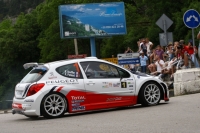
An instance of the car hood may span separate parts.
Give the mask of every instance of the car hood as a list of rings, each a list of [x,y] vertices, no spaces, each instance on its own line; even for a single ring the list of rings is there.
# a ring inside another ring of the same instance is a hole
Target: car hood
[[[143,77],[147,77],[152,76],[145,73],[143,73],[136,71],[132,71],[132,75],[133,74]]]

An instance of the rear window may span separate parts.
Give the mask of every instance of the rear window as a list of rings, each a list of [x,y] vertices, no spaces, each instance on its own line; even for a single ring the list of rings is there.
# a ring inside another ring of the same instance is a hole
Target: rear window
[[[36,82],[41,79],[48,70],[46,67],[39,67],[32,69],[21,81],[21,83],[31,83]]]

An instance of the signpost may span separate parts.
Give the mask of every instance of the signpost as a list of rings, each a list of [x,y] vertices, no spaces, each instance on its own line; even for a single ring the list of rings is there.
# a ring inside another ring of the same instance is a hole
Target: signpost
[[[173,42],[173,36],[172,32],[167,32],[167,35],[166,37],[164,33],[159,33],[159,38],[160,44],[162,47],[164,43],[165,45],[165,41],[168,40],[168,41],[167,45],[169,42]],[[165,38],[167,37],[168,39]]]
[[[194,33],[194,28],[197,28],[199,26],[200,22],[200,18],[199,14],[196,10],[192,9],[187,10],[184,14],[183,17],[183,19],[184,23],[187,27],[192,29],[192,33],[193,47],[195,46]]]
[[[124,54],[118,54],[117,56],[118,60],[118,64],[120,65],[135,64],[139,64],[140,63],[139,54],[140,53],[126,53]]]
[[[126,53],[124,54],[118,54],[117,56],[118,60],[125,59],[129,59],[137,57],[139,57],[139,53]]]
[[[192,9],[187,10],[184,14],[183,17],[183,19],[184,23],[187,27],[192,29],[192,33],[193,47],[195,46],[194,33],[194,28],[197,28],[199,26],[200,22],[200,18],[199,14],[196,10]]]
[[[163,42],[160,42],[160,45],[164,46],[168,45],[169,40],[168,39],[168,35],[167,30],[173,23],[174,22],[170,19],[164,14],[157,20],[156,24],[163,30],[164,30],[163,36],[162,34],[164,41],[163,39],[164,43],[163,45]]]

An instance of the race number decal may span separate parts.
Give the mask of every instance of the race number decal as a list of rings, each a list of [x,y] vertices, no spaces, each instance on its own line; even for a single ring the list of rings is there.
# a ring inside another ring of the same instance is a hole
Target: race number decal
[[[121,88],[127,88],[127,83],[125,82],[121,82]]]

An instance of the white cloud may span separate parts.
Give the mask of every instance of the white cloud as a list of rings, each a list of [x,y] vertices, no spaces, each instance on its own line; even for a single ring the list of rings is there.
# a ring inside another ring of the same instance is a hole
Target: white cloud
[[[114,4],[109,3],[111,4],[101,4],[98,6],[103,7],[109,7],[113,6],[117,6],[119,5],[112,3]]]

